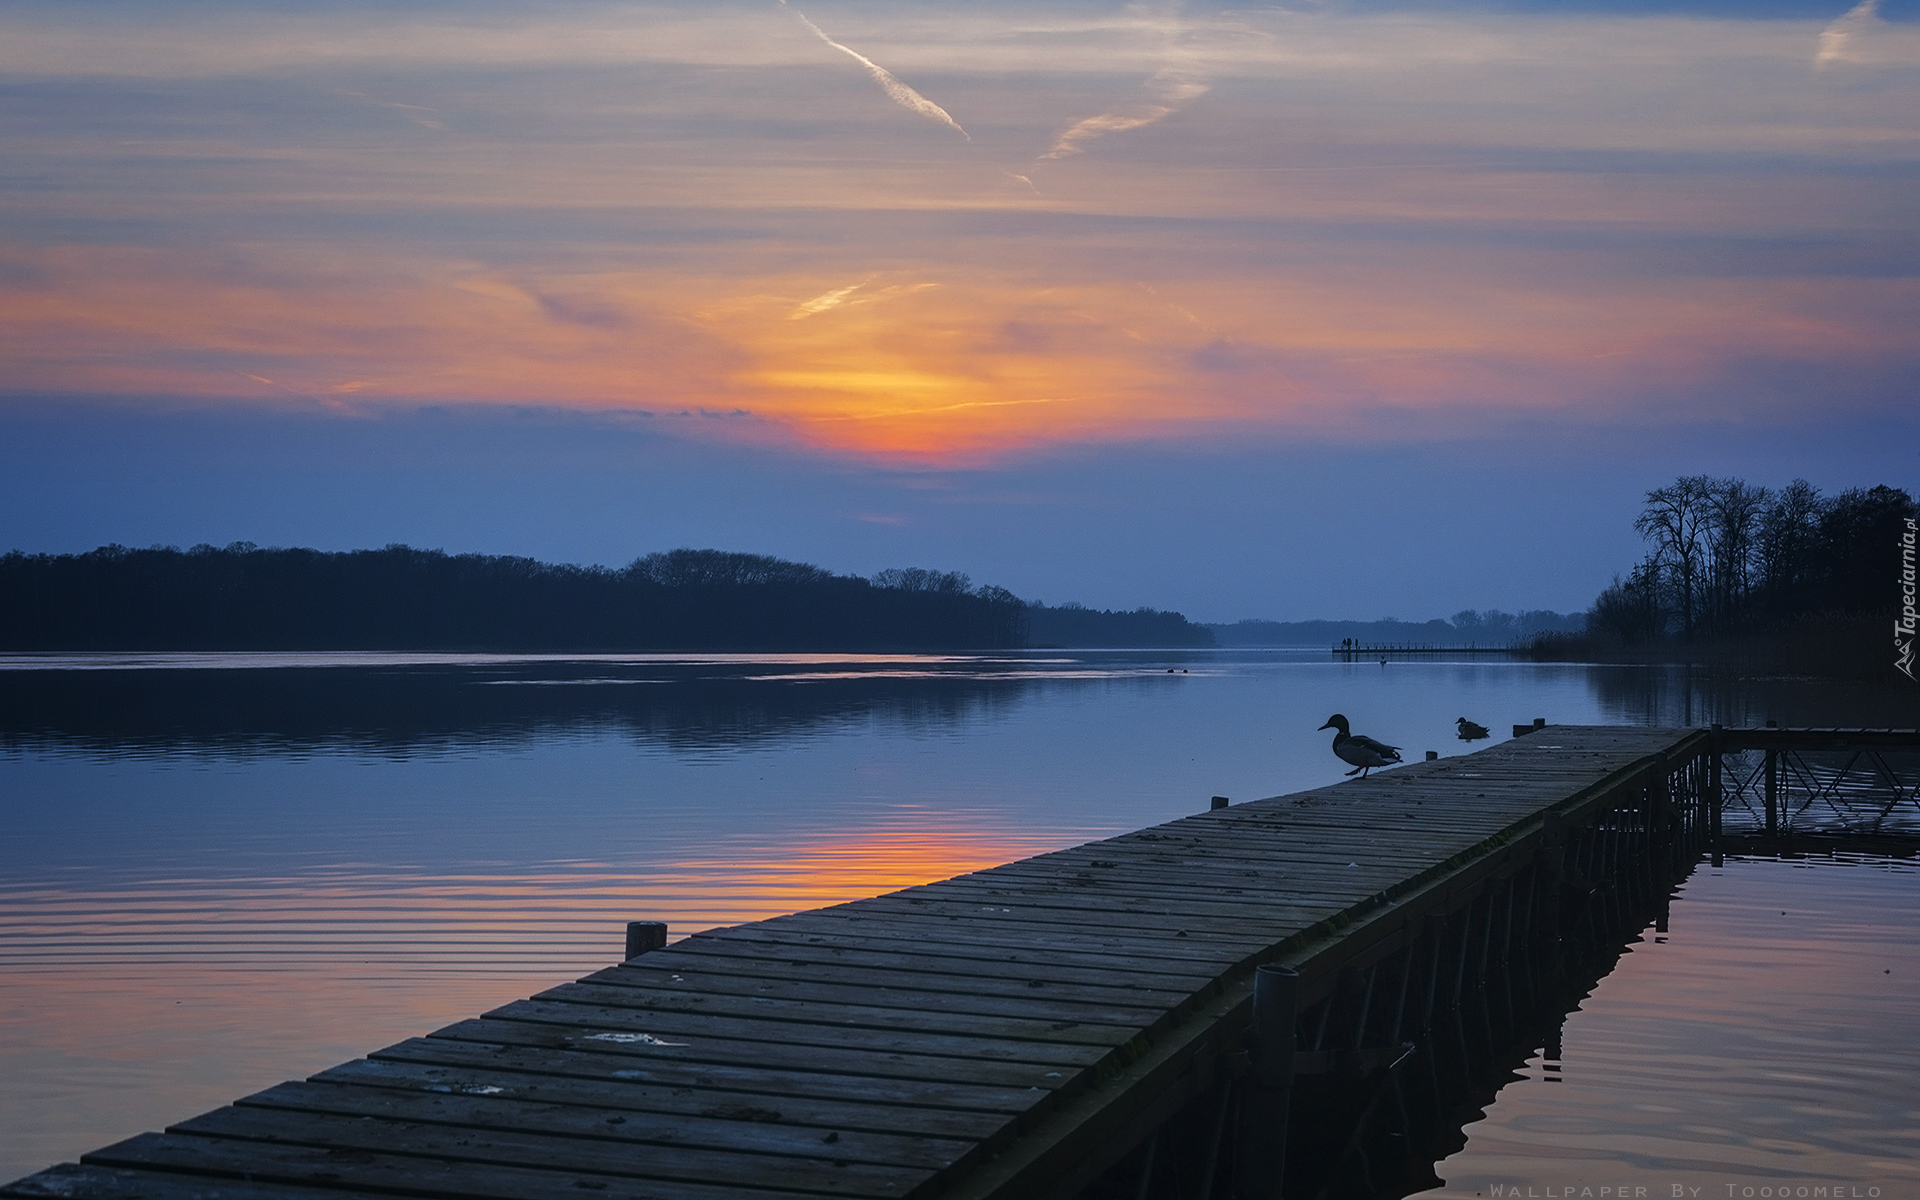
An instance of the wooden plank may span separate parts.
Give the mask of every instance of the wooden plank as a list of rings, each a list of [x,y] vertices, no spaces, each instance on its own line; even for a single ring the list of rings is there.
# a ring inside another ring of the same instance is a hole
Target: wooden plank
[[[856,1075],[820,1070],[790,1070],[700,1062],[646,1061],[629,1054],[582,1052],[511,1043],[434,1037],[409,1039],[376,1052],[366,1062],[440,1067],[453,1071],[495,1071],[574,1079],[606,1080],[665,1089],[692,1097],[696,1088],[719,1093],[765,1094],[851,1104],[871,1103],[887,1107],[887,1116],[869,1118],[866,1128],[959,1136],[981,1136],[979,1121],[988,1118],[996,1125],[1007,1115],[1029,1112],[1043,1094],[1034,1086],[996,1086],[908,1076]]]
[[[82,1157],[85,1165],[161,1171],[259,1183],[329,1186],[456,1200],[578,1200],[585,1195],[614,1200],[742,1200],[739,1187],[656,1180],[641,1181],[619,1175],[578,1170],[557,1162],[550,1170],[399,1154],[376,1153],[349,1147],[326,1147],[171,1134],[147,1134],[137,1136]],[[770,1188],[753,1192],[757,1200],[799,1200],[805,1193]]]
[[[1216,868],[1205,872],[1162,867],[1132,867],[1086,876],[1008,875],[977,883],[973,893],[977,903],[991,896],[1078,898],[1079,904],[1115,912],[1117,902],[1128,901],[1150,907],[1157,903],[1173,903],[1184,912],[1233,914],[1262,909],[1335,913],[1377,890],[1353,884],[1337,892],[1327,883],[1288,886],[1288,881],[1253,871]],[[1355,878],[1349,865],[1342,863],[1338,876],[1350,882]],[[1393,872],[1396,881],[1405,877],[1405,872]],[[941,895],[964,894],[942,889]]]
[[[1154,889],[1215,900],[1223,889],[1236,889],[1250,897],[1260,894],[1295,907],[1314,908],[1344,900],[1351,893],[1349,866],[1356,859],[1344,858],[1333,864],[1308,867],[1279,858],[1210,856],[1171,864],[1120,862],[1110,869],[1090,869],[1073,872],[1011,871],[978,880],[979,885],[1031,889],[1087,889],[1091,896],[1132,887]],[[1462,838],[1460,849],[1470,848],[1485,837]],[[1435,853],[1449,858],[1449,846],[1435,846]],[[1396,878],[1408,878],[1413,872],[1404,869],[1394,872]],[[1238,903],[1255,903],[1251,898]]]
[[[626,987],[580,982],[561,985],[537,994],[532,1001],[635,1010],[644,1013],[677,1013],[857,1029],[924,1032],[1003,1039],[1110,1045],[1124,1044],[1141,1024],[1159,1020],[1165,1013],[1128,1010],[1124,1015],[1098,1012],[1086,1006],[1050,1005],[1036,998],[978,1002],[973,1009],[939,1002],[914,1005],[910,996],[898,1005],[873,1005],[875,989],[849,985],[810,985],[815,998],[780,996],[755,991],[709,991],[677,990],[641,984]]]
[[[457,1067],[391,1060],[355,1060],[323,1071],[309,1081],[442,1094],[469,1095],[493,1094],[546,1105],[566,1105],[618,1113],[638,1113],[731,1120],[747,1119],[872,1135],[913,1146],[935,1143],[975,1144],[990,1138],[1007,1123],[1004,1115],[946,1110],[924,1112],[909,1092],[860,1101],[824,1100],[798,1094],[770,1082],[760,1090],[713,1087],[702,1081],[675,1086],[637,1081],[503,1069],[491,1055],[484,1066]]]
[[[564,1162],[570,1170],[660,1183],[765,1188],[887,1200],[905,1195],[931,1176],[930,1170],[766,1153],[740,1154],[671,1146],[637,1147],[604,1137],[559,1137],[517,1130],[464,1128],[413,1121],[341,1116],[307,1111],[228,1106],[170,1127],[167,1133],[209,1139],[259,1142],[541,1171]],[[755,1122],[740,1122],[749,1132],[761,1129]]]
[[[858,1164],[933,1170],[952,1165],[972,1150],[973,1142],[905,1137],[794,1122],[781,1110],[738,1104],[712,1106],[718,1115],[661,1114],[621,1107],[560,1104],[551,1096],[536,1102],[510,1096],[498,1083],[438,1092],[374,1087],[330,1081],[285,1083],[234,1102],[240,1106],[479,1129],[580,1138],[622,1146],[660,1145],[703,1151],[740,1151],[831,1163],[842,1159]],[[644,1150],[650,1166],[656,1155]]]
[[[1143,939],[1133,927],[1064,924],[1051,928],[985,920],[990,914],[981,911],[977,922],[944,920],[936,931],[908,921],[926,914],[911,911],[917,906],[896,905],[893,910],[872,907],[883,902],[882,896],[773,919],[765,924],[809,932],[862,932],[874,937],[905,938],[925,942],[943,940],[983,946],[1003,947],[1008,952],[1028,950],[1127,955],[1139,959],[1193,960],[1210,974],[1221,961],[1237,961],[1248,938],[1244,935],[1229,936],[1211,935],[1174,940],[1167,936]],[[975,916],[971,911],[955,916]]]
[[[1005,1033],[951,1034],[868,1025],[857,1027],[820,1022],[766,1020],[662,1011],[649,1011],[593,1004],[524,1000],[510,1003],[483,1015],[489,1020],[563,1027],[571,1043],[647,1041],[650,1037],[667,1039],[696,1054],[716,1041],[788,1048],[818,1048],[833,1051],[877,1052],[1012,1064],[1087,1065],[1100,1059],[1118,1043],[1111,1027],[1053,1021],[1053,1032],[1077,1031],[1088,1035],[1077,1043],[1025,1039],[1034,1023],[1008,1021]],[[667,1051],[676,1047],[654,1044],[652,1048]]]
[[[1028,927],[1035,930],[1065,930],[1113,928],[1119,916],[1149,918],[1124,922],[1136,941],[1170,941],[1178,937],[1235,950],[1242,956],[1257,952],[1296,928],[1322,920],[1340,910],[1336,908],[1265,908],[1236,919],[1227,915],[1174,913],[1169,906],[1120,905],[1105,909],[1081,904],[1060,904],[1052,897],[1008,897],[995,904],[981,900],[914,902],[883,897],[861,902],[858,919],[881,919],[895,925],[910,921],[936,930],[948,922],[966,921],[977,925]]]
[[[680,946],[696,946],[708,938],[743,945],[773,944],[784,954],[805,949],[883,954],[904,964],[916,960],[949,965],[959,961],[979,970],[989,963],[1009,971],[1024,965],[1135,973],[1156,983],[1168,978],[1190,979],[1197,988],[1212,980],[1221,966],[1237,957],[1204,948],[1159,945],[1146,955],[1126,939],[1089,936],[1042,937],[1015,930],[970,931],[963,928],[946,930],[940,939],[927,939],[919,930],[889,935],[876,926],[855,924],[836,916],[821,918],[812,912],[772,921],[709,930],[685,940]]]
[[[805,947],[784,948],[709,939],[698,954],[673,955],[670,951],[650,952],[646,957],[585,976],[586,980],[619,984],[631,970],[669,976],[678,973],[705,986],[721,986],[717,980],[733,980],[739,987],[762,981],[809,983],[829,972],[870,982],[876,987],[966,998],[1019,995],[1038,987],[1042,995],[1065,1002],[1153,1010],[1173,1007],[1210,983],[1210,978],[1164,977],[1166,986],[1142,985],[1137,975],[1035,964],[995,964],[992,974],[962,972],[955,963],[930,964],[925,957]]]
[[[1074,1065],[967,1057],[969,1046],[950,1045],[946,1054],[901,1052],[856,1045],[824,1048],[787,1042],[743,1041],[702,1036],[681,1047],[609,1040],[596,1036],[602,1030],[552,1023],[481,1018],[460,1022],[434,1032],[431,1037],[524,1046],[592,1050],[646,1060],[745,1066],[781,1070],[812,1070],[844,1079],[872,1077],[954,1082],[993,1087],[1052,1090]],[[996,1048],[997,1043],[983,1042],[983,1048]]]
[[[391,1194],[333,1188],[318,1189],[287,1184],[253,1184],[226,1178],[211,1178],[64,1163],[0,1188],[0,1198],[62,1198],[66,1200],[391,1200]]]
[[[1187,998],[1184,994],[1168,993],[1166,1003],[1121,1005],[1110,988],[1097,997],[1022,984],[1006,989],[986,987],[993,980],[978,980],[979,987],[967,990],[929,990],[896,971],[884,977],[872,971],[847,972],[844,982],[819,982],[823,975],[816,970],[804,979],[718,973],[690,965],[676,970],[641,959],[588,976],[579,983],[631,989],[643,995],[725,996],[833,1003],[856,1003],[867,1007],[898,1008],[926,1015],[1017,1016],[1046,1023],[1064,1019],[1132,1028],[1149,1026]],[[561,998],[545,991],[535,999]]]
[[[939,922],[863,918],[836,911],[822,910],[790,918],[780,933],[801,933],[805,942],[822,945],[847,944],[868,947],[883,941],[904,948],[941,943],[1001,951],[1010,961],[1023,953],[1031,961],[1043,961],[1049,952],[1083,961],[1099,961],[1099,950],[1111,950],[1113,965],[1128,960],[1168,969],[1204,968],[1210,977],[1245,960],[1243,946],[1222,946],[1212,940],[1157,938],[1150,941],[1102,933],[1093,927],[1050,928],[1004,924],[971,923],[943,917]]]

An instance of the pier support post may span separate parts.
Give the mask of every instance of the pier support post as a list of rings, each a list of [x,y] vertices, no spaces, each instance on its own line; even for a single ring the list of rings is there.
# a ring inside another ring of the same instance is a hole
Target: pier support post
[[[1778,818],[1779,752],[1777,748],[1770,746],[1765,750],[1765,787],[1764,794],[1766,835],[1770,838],[1778,836]],[[1776,728],[1776,722],[1769,720],[1765,724],[1768,729]]]
[[[1647,798],[1646,831],[1649,843],[1665,847],[1671,832],[1671,778],[1673,767],[1663,752],[1657,759],[1656,774],[1648,789]]]
[[[1536,903],[1539,907],[1536,918],[1542,941],[1559,941],[1561,934],[1561,914],[1565,883],[1566,855],[1564,818],[1557,812],[1549,810],[1542,816],[1542,845],[1536,860],[1543,885]]]
[[[1293,1083],[1299,974],[1290,968],[1269,964],[1256,968],[1252,1012],[1253,1045],[1252,1072],[1242,1123],[1235,1184],[1236,1200],[1280,1200],[1283,1194],[1291,1088]]]
[[[666,944],[668,927],[666,922],[654,921],[632,921],[627,923],[626,932],[625,958],[630,960],[649,951],[663,948]]]
[[[1723,761],[1723,725],[1716,723],[1711,728],[1709,771],[1706,802],[1708,806],[1709,834],[1711,847],[1716,857],[1714,865],[1720,865],[1718,857],[1722,851]]]

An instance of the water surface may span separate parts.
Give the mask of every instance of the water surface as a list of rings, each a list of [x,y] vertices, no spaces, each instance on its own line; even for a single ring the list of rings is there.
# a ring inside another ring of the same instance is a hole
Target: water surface
[[[1466,715],[1502,735],[1516,722],[1675,724],[1920,724],[1920,708],[1903,695],[1795,680],[1729,680],[1672,669],[1503,662],[1335,663],[1321,652],[1231,650],[934,656],[0,655],[0,1179],[11,1178],[594,970],[617,958],[625,920],[668,920],[675,935],[873,894],[1200,812],[1214,795],[1250,800],[1335,782],[1344,770],[1318,728],[1334,710],[1409,752],[1464,753],[1453,720]]]

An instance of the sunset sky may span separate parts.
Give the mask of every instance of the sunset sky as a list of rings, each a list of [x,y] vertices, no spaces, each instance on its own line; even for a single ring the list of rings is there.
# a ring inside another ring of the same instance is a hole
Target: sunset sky
[[[1463,607],[1578,609],[1640,553],[1630,523],[1645,489],[1698,470],[1775,484],[1920,485],[1920,0],[1461,4],[1303,3],[1297,7],[1053,0],[708,0],[673,4],[10,1],[0,21],[0,549],[70,552],[103,544],[415,545],[611,564],[684,544],[776,554],[855,574],[911,564],[963,571],[1032,599],[1178,608],[1197,620],[1438,617]]]

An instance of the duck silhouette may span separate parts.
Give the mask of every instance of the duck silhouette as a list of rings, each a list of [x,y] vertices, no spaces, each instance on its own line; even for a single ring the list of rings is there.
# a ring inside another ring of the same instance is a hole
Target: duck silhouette
[[[1457,735],[1461,741],[1469,741],[1487,738],[1489,734],[1488,728],[1462,717],[1457,719],[1458,731]]]
[[[1400,762],[1399,747],[1391,746],[1367,736],[1351,734],[1348,719],[1343,715],[1334,713],[1320,729],[1335,728],[1337,732],[1332,744],[1333,752],[1342,760],[1353,765],[1355,769],[1345,774],[1350,777],[1358,773],[1363,779],[1370,769]]]

